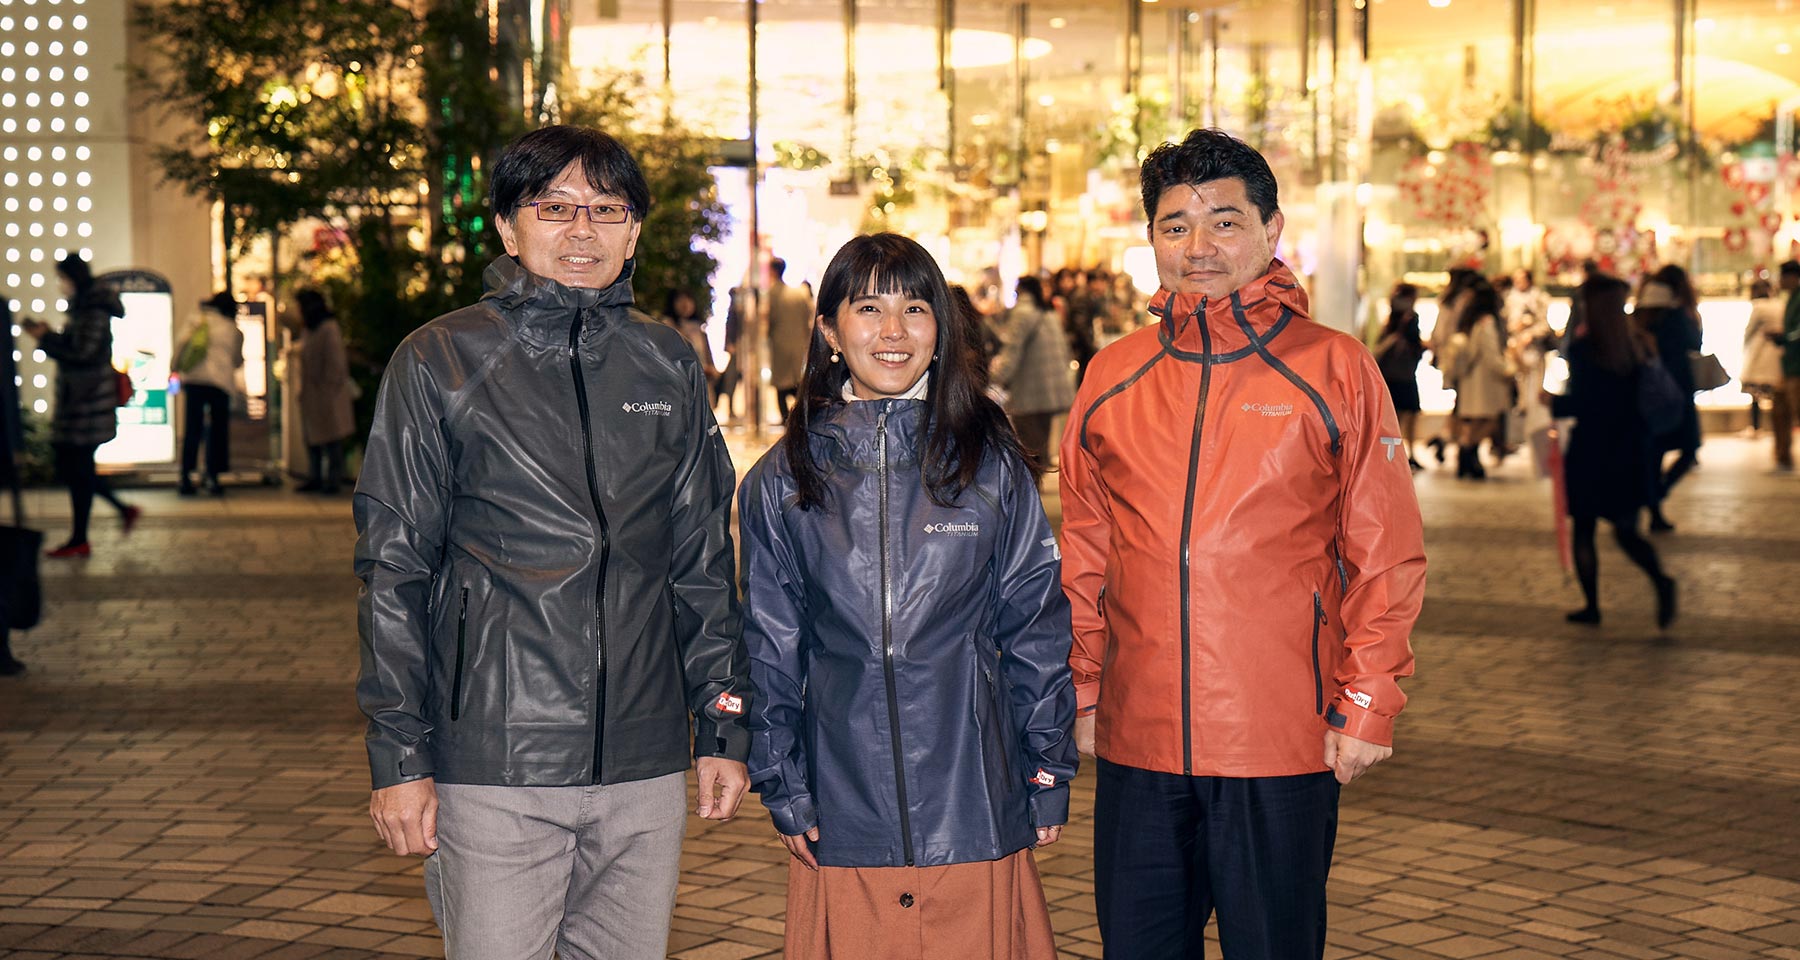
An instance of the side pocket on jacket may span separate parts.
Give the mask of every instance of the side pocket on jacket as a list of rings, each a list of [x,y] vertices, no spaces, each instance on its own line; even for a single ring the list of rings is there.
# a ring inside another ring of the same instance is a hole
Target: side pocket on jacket
[[[1313,595],[1312,650],[1312,659],[1315,687],[1315,713],[1322,716],[1325,709],[1324,699],[1321,656],[1319,647],[1321,627],[1327,622],[1319,592],[1315,591]]]
[[[450,717],[452,721],[459,719],[461,709],[463,681],[465,668],[466,634],[469,589],[465,586],[461,589],[452,690]]]
[[[983,735],[989,749],[999,754],[1002,770],[1008,790],[1016,789],[1017,785],[1013,779],[1013,766],[1011,762],[1011,719],[995,673],[999,652],[977,634],[972,643],[985,685],[989,722],[984,725]]]

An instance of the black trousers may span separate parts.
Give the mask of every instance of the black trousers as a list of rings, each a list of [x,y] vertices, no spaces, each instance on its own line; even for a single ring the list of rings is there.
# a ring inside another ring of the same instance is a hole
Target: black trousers
[[[69,489],[71,503],[72,523],[69,544],[87,543],[88,529],[94,496],[98,495],[109,502],[123,514],[127,507],[116,495],[105,478],[97,474],[95,458],[97,444],[54,444],[56,474]]]
[[[1204,955],[1204,927],[1216,909],[1225,960],[1299,960],[1323,957],[1326,938],[1326,884],[1335,841],[1339,787],[1331,772],[1267,778],[1188,777],[1097,761],[1095,821],[1095,885],[1099,927],[1107,960],[1200,960]]]
[[[229,469],[230,397],[225,390],[212,386],[196,384],[183,386],[187,397],[181,463],[182,476],[184,484],[195,470],[202,438],[206,441],[206,476],[215,478]]]
[[[344,464],[343,441],[337,440],[325,444],[309,445],[309,482],[319,484],[324,490],[336,492],[343,478]]]

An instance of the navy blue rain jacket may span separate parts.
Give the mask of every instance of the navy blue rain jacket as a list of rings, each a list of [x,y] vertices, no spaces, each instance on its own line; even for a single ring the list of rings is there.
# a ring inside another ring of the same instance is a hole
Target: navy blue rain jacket
[[[1060,587],[1060,556],[1030,472],[1015,456],[990,456],[956,507],[939,507],[926,494],[917,451],[926,408],[922,401],[893,399],[845,403],[816,418],[810,440],[829,489],[825,505],[801,511],[796,505],[792,475],[781,447],[769,452],[748,475],[739,494],[745,575],[745,636],[756,697],[752,700],[750,775],[781,834],[798,835],[817,825],[816,858],[826,866],[929,866],[999,859],[1035,843],[1035,827],[1063,824],[1068,816],[1068,782],[1076,770],[1069,605]]]

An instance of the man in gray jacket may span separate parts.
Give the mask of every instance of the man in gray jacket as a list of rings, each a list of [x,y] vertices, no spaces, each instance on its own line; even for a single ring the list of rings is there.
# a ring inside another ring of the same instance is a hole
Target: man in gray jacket
[[[487,268],[481,301],[431,321],[402,342],[387,368],[355,500],[363,670],[356,690],[368,724],[372,820],[395,853],[427,856],[427,887],[451,960],[662,958],[675,897],[690,757],[698,758],[699,816],[729,820],[746,790],[748,669],[741,639],[728,520],[734,474],[707,402],[703,371],[681,334],[631,310],[632,256],[650,196],[637,164],[615,140],[596,131],[560,125],[533,132],[510,144],[493,169],[491,202],[506,253]]]

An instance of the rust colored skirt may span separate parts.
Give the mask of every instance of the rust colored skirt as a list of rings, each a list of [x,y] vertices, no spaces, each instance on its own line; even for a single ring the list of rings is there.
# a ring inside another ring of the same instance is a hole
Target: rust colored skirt
[[[1046,901],[1034,861],[1028,848],[998,860],[933,867],[822,867],[814,872],[790,857],[786,915],[785,955],[788,960],[1056,960],[1057,954]]]

